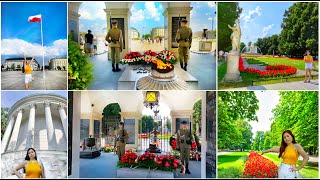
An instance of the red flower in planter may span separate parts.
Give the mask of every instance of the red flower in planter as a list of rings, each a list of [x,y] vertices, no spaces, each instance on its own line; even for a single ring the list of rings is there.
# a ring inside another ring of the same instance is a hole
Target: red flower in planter
[[[167,167],[171,166],[170,165],[168,161],[167,161],[164,166]]]

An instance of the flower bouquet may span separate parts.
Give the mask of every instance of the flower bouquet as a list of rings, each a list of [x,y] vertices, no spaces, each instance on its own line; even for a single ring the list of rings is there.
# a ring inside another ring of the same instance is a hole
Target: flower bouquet
[[[157,56],[157,58],[161,60],[165,63],[174,64],[176,64],[178,60],[177,59],[173,53],[167,50],[162,50],[164,51],[159,52]]]
[[[182,165],[180,161],[172,155],[160,155],[155,158],[155,161],[157,165],[158,169],[168,171],[173,171],[177,169],[182,169]]]
[[[122,157],[120,161],[118,163],[119,166],[125,167],[129,167],[133,165],[135,165],[136,160],[138,157],[137,153],[135,152],[130,151],[132,150],[128,150]]]
[[[138,163],[139,167],[150,168],[156,168],[156,164],[154,163],[156,155],[148,151],[138,157],[137,161],[136,162]]]
[[[100,148],[100,150],[107,153],[112,152],[114,151],[114,147],[110,145],[106,145],[106,146]]]
[[[148,50],[144,52],[144,61],[147,65],[148,64],[154,60],[156,60],[157,54],[156,52],[149,50]]]
[[[133,65],[137,65],[141,64],[144,60],[144,57],[138,52],[128,52],[130,53],[126,54],[124,58],[120,60],[120,62],[122,65],[126,64]]]

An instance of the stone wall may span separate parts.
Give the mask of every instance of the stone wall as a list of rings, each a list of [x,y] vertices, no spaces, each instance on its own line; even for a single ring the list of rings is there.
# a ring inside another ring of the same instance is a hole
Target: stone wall
[[[207,144],[206,163],[206,178],[216,178],[216,92],[214,91],[207,91],[207,97],[206,95],[207,104],[206,109],[207,129]]]
[[[67,152],[47,151],[37,151],[37,154],[38,158],[43,164],[45,170],[45,174],[46,178],[58,179],[67,178]],[[1,163],[1,179],[18,178],[12,173],[13,168],[15,168],[19,163],[23,162],[26,155],[26,151],[16,151],[18,152],[6,153],[2,154]],[[21,169],[19,173],[23,173]]]

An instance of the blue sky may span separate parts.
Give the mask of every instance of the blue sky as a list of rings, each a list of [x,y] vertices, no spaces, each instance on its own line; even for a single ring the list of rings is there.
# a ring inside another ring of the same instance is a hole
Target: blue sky
[[[31,56],[33,55],[38,56],[42,56],[41,47],[41,42],[40,23],[36,22],[32,23],[28,21],[28,17],[41,14],[43,20],[42,24],[43,28],[43,38],[45,49],[46,60],[47,60],[53,57],[66,57],[67,51],[67,3],[63,2],[55,2],[51,3],[45,2],[1,2],[1,33],[2,55],[7,56],[12,56],[23,55],[23,51],[25,51],[27,55]]]
[[[280,34],[281,30],[281,24],[285,10],[288,10],[293,3],[291,2],[240,2],[239,5],[242,9],[243,7],[242,13],[240,16],[240,22],[242,33],[241,42],[245,42],[246,44],[251,41],[252,42],[256,42],[258,38],[268,37],[274,34]]]
[[[165,11],[160,2],[135,2],[131,8],[130,26],[136,28],[139,32],[144,33],[142,32],[149,33],[151,29],[155,27],[164,25],[164,18],[162,14]],[[83,2],[80,7],[79,13],[80,15],[80,31],[87,32],[88,29],[92,30],[94,34],[99,34],[103,33],[102,29],[106,27],[106,13],[104,12],[105,6],[104,2]],[[215,3],[211,2],[192,2],[191,5],[193,8],[190,16],[191,20],[190,25],[194,32],[201,31],[205,28],[212,29],[212,17],[216,9]],[[214,15],[214,21],[213,27],[216,28],[216,18]]]
[[[1,107],[11,107],[18,101],[24,97],[34,94],[56,94],[67,98],[67,91],[2,91],[1,94]]]

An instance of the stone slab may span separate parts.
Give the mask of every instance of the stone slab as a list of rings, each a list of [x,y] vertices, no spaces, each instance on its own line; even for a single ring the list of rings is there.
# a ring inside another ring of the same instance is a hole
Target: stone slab
[[[118,169],[117,170],[117,178],[169,178],[173,179],[174,178],[174,174],[173,172],[156,170],[142,169],[124,168],[120,168]]]
[[[140,65],[129,65],[131,66],[127,66],[127,67],[121,76],[118,81],[118,90],[135,90],[137,81],[141,78],[149,75],[150,73],[151,72],[145,73],[136,73],[140,70],[132,70],[135,68],[139,66]],[[182,69],[178,66],[176,65],[174,70],[176,75],[187,83],[189,87],[189,90],[197,90],[198,88],[198,80],[190,74]],[[152,68],[149,66],[144,67],[149,70]]]
[[[80,151],[80,158],[95,158],[100,156],[101,152],[98,150],[93,150],[91,151]]]

